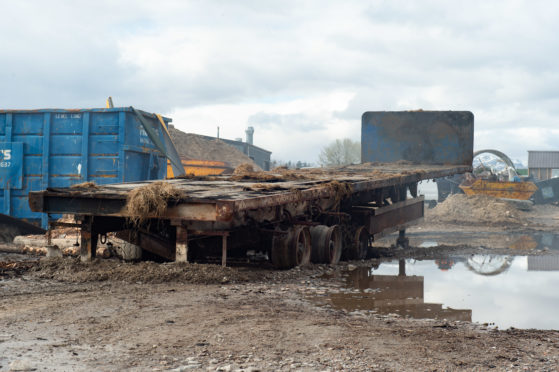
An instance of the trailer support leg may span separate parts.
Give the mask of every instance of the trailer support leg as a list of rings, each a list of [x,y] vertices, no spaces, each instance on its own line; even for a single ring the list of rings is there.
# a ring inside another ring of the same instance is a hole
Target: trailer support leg
[[[404,259],[400,259],[399,262],[399,271],[398,276],[406,276],[406,263]]]
[[[93,216],[85,216],[82,222],[81,227],[81,236],[80,257],[82,262],[88,262],[95,258],[97,245],[98,236],[94,229]]]
[[[225,233],[222,237],[222,267],[226,267],[227,253],[227,236]]]
[[[405,229],[401,229],[400,231],[399,229],[399,235],[397,239],[396,244],[397,248],[408,249],[409,247],[409,240],[406,236],[405,234],[406,230]]]
[[[175,262],[188,262],[188,245],[187,238],[188,236],[186,227],[180,226],[176,226],[176,241]]]

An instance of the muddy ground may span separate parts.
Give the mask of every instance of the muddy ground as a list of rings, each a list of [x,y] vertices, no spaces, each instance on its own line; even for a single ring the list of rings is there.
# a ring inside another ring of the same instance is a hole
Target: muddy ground
[[[187,264],[125,263],[115,259],[99,259],[88,265],[81,264],[76,258],[48,259],[38,256],[0,253],[0,371],[17,370],[100,371],[193,370],[251,371],[296,370],[308,371],[345,370],[433,371],[450,370],[557,370],[559,363],[559,332],[552,330],[497,329],[491,325],[447,320],[407,319],[394,314],[384,315],[370,312],[337,310],[320,301],[321,296],[339,285],[339,274],[363,266],[373,266],[385,260],[404,258],[422,259],[490,252],[513,255],[557,255],[559,251],[526,245],[503,244],[503,236],[522,233],[530,236],[543,231],[555,231],[559,207],[545,207],[510,224],[445,222],[428,216],[423,224],[410,230],[411,247],[408,251],[389,248],[392,237],[376,253],[380,258],[345,263],[335,266],[317,265],[285,271],[276,271],[271,268],[245,265],[225,268],[215,265]],[[436,235],[437,246],[422,248],[413,243]],[[466,241],[456,238],[460,234],[468,236]]]

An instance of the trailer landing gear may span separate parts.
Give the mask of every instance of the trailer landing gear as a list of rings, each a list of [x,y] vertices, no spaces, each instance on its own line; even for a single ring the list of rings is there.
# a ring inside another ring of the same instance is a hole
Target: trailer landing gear
[[[403,230],[399,230],[399,235],[396,241],[396,249],[409,249],[409,237],[408,239],[405,235],[405,229],[401,229]]]

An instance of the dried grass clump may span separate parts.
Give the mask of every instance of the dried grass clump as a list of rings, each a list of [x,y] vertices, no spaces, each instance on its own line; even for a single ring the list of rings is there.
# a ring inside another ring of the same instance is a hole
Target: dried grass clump
[[[93,182],[91,181],[87,181],[89,182],[85,182],[77,184],[71,185],[70,188],[79,188],[96,189],[100,187]]]
[[[233,170],[233,175],[243,176],[248,175],[249,175],[255,172],[254,167],[252,164],[248,163],[244,163],[235,168],[234,172]]]
[[[274,183],[257,183],[255,184],[251,184],[253,185],[243,187],[244,192],[245,191],[254,191],[258,192],[263,191],[280,191],[287,190],[286,188],[278,185]]]
[[[336,180],[328,183],[323,186],[328,189],[332,190],[335,196],[336,201],[340,201],[345,198],[351,196],[353,192],[353,187],[350,183],[337,181]]]
[[[129,219],[137,226],[141,224],[150,217],[159,217],[164,214],[168,206],[169,201],[181,199],[182,192],[170,183],[163,181],[157,181],[135,189],[130,192],[127,199],[126,208],[129,215]]]
[[[286,180],[302,180],[306,179],[311,180],[316,178],[309,173],[303,173],[294,171],[286,170],[281,172],[282,178]]]
[[[283,176],[262,171],[247,171],[243,172],[241,169],[237,173],[237,168],[233,174],[228,179],[231,181],[248,181],[271,182],[278,182],[286,180],[283,177]]]

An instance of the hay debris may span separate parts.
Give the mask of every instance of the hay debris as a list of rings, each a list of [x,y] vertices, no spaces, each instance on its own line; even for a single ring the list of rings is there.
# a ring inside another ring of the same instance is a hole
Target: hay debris
[[[243,187],[244,192],[245,191],[254,191],[258,192],[263,191],[280,191],[287,190],[286,188],[281,186],[274,183],[257,183],[255,184],[251,184],[253,185]]]
[[[335,198],[336,202],[338,202],[342,200],[347,197],[351,196],[353,192],[353,187],[350,183],[346,182],[342,182],[335,180],[325,184],[323,187],[327,188],[333,191]]]
[[[129,215],[129,219],[135,226],[139,226],[149,218],[162,216],[165,212],[170,201],[181,199],[182,194],[180,190],[168,182],[162,181],[156,181],[135,189],[131,191],[127,198],[126,209]]]
[[[96,189],[100,187],[93,182],[91,181],[87,181],[89,182],[85,182],[77,184],[71,185],[70,188],[74,188],[91,189]]]
[[[250,175],[255,172],[254,167],[252,164],[248,163],[244,163],[235,168],[234,172],[233,170],[233,175],[243,176],[248,175]]]

